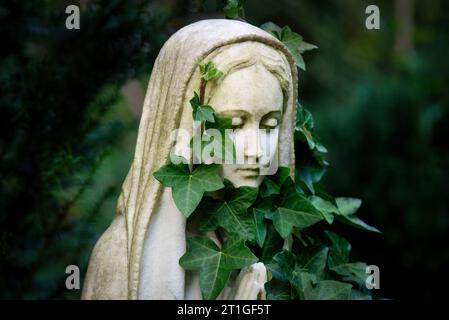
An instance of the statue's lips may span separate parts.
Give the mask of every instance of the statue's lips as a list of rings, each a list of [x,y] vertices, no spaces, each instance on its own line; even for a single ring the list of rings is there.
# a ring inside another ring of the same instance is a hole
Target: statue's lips
[[[260,175],[260,170],[259,166],[242,166],[244,167],[239,167],[235,170],[240,174],[242,174],[248,177],[256,177]]]

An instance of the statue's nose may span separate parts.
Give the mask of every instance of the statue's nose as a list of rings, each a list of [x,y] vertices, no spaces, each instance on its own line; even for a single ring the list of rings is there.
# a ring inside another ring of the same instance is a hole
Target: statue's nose
[[[259,135],[258,128],[254,128],[256,129],[248,130],[247,133],[247,142],[244,151],[245,158],[251,163],[258,163],[260,159],[262,156],[262,152],[260,144],[260,139]]]

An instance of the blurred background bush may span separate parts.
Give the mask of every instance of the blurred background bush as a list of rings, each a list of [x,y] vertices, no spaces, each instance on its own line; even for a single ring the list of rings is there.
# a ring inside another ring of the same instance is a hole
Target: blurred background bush
[[[200,19],[222,17],[225,1],[170,1],[120,0],[40,1],[0,1],[0,220],[0,298],[53,299],[78,299],[81,291],[65,289],[66,265],[77,264],[84,276],[93,245],[112,220],[121,185],[131,163],[143,98],[153,62],[165,40],[180,27]],[[449,146],[446,140],[449,135],[449,22],[447,17],[449,2],[443,0],[421,1],[417,0],[365,1],[248,0],[244,6],[246,20],[256,25],[269,21],[288,26],[320,48],[305,55],[307,71],[300,74],[299,99],[314,114],[316,130],[329,151],[330,168],[324,178],[324,185],[333,195],[363,198],[360,217],[383,231],[380,236],[340,226],[342,234],[352,242],[355,257],[381,268],[381,296],[396,299],[431,299],[436,297],[436,290],[448,284],[446,272],[449,262],[449,186]],[[365,8],[370,4],[379,5],[381,15],[381,30],[365,29]],[[79,5],[81,12],[81,30],[67,30],[65,8],[71,4]]]

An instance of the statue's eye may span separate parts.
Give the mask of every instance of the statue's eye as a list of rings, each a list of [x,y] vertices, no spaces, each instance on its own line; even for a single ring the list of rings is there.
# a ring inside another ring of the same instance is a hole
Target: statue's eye
[[[242,117],[233,117],[232,120],[232,125],[233,129],[241,128],[242,127],[244,122]]]
[[[269,119],[265,119],[261,124],[261,128],[268,129],[273,129],[277,127],[279,123],[279,120],[275,118],[267,118]]]

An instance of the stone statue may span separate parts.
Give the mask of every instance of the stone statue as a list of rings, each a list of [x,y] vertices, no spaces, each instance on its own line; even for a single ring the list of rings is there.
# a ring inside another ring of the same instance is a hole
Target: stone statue
[[[133,162],[122,188],[113,222],[97,242],[91,256],[82,294],[82,299],[201,299],[197,273],[185,271],[179,264],[179,260],[186,250],[186,237],[196,230],[190,230],[185,218],[179,211],[172,200],[171,189],[163,187],[153,176],[154,172],[169,161],[171,149],[170,136],[174,129],[183,128],[192,131],[192,111],[189,101],[200,85],[199,61],[212,61],[224,75],[215,82],[208,83],[205,92],[205,102],[212,105],[218,115],[232,118],[232,124],[249,134],[258,128],[278,128],[275,135],[268,137],[278,156],[278,165],[290,167],[292,172],[294,165],[293,131],[296,114],[296,98],[297,72],[293,58],[285,46],[272,35],[247,23],[233,20],[214,19],[196,22],[179,30],[165,43],[155,62],[145,98]],[[265,299],[266,268],[261,262],[240,271],[230,282],[220,295],[219,299]],[[237,186],[259,186],[264,178],[257,166],[251,165],[223,164],[221,175]],[[257,162],[263,150],[250,143],[242,152],[247,159]],[[218,239],[213,233],[207,235],[219,244]]]

